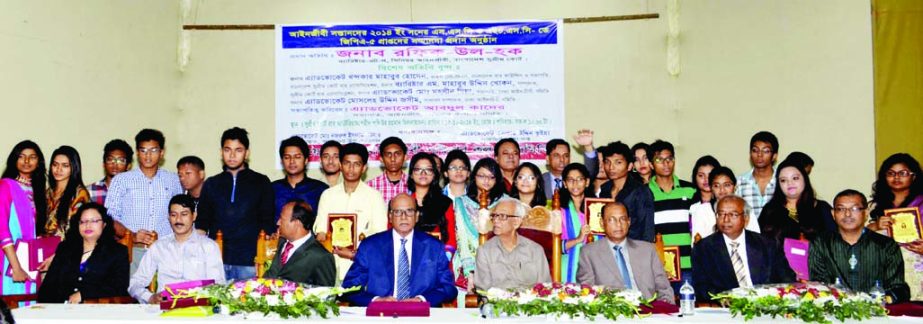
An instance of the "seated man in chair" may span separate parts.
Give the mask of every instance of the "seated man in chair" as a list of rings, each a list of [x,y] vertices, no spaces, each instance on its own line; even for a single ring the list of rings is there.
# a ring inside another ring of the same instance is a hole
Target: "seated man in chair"
[[[336,269],[333,255],[325,249],[312,233],[316,215],[310,205],[299,199],[294,199],[283,205],[280,216],[277,223],[280,241],[271,265],[264,275],[265,278],[277,278],[317,286],[331,287],[335,285],[336,275]]]
[[[551,282],[548,260],[541,245],[529,239],[519,235],[517,231],[527,213],[525,205],[513,198],[501,198],[494,208],[490,215],[493,222],[493,231],[495,236],[478,248],[476,255],[476,269],[474,273],[474,284],[477,290],[487,290],[491,288],[511,289],[516,288],[529,288],[538,283],[544,283]]]
[[[416,200],[406,194],[400,194],[392,199],[389,204],[388,212],[392,230],[371,235],[360,245],[353,262],[342,283],[342,287],[362,286],[361,290],[345,296],[351,303],[358,306],[366,306],[373,301],[395,301],[414,300],[427,302],[432,306],[438,306],[445,302],[453,300],[457,295],[453,275],[444,252],[444,244],[427,233],[413,230],[419,216]]]

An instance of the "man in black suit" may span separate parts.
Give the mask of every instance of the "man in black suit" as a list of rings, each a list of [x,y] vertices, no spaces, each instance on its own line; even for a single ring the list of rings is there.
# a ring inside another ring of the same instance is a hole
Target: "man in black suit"
[[[744,210],[745,202],[742,198],[732,195],[721,198],[717,203],[716,222],[719,231],[708,236],[695,245],[692,255],[693,271],[693,283],[698,300],[711,301],[710,294],[715,294],[738,287],[749,287],[762,284],[791,282],[795,280],[795,276],[783,254],[772,242],[751,231],[745,231],[745,227],[749,220],[749,216]]]
[[[284,204],[277,224],[280,236],[280,240],[277,252],[270,267],[264,274],[264,278],[278,278],[311,285],[331,287],[335,285],[336,271],[333,255],[324,248],[311,231],[317,215],[306,202],[297,199]]]

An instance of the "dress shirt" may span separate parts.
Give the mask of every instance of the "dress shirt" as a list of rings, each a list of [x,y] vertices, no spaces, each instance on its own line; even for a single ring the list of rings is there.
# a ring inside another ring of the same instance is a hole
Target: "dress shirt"
[[[287,202],[295,198],[303,200],[309,204],[315,212],[318,210],[318,203],[321,195],[328,187],[328,185],[318,180],[310,178],[305,175],[304,179],[293,187],[289,184],[288,180],[284,178],[275,181],[271,184],[275,195],[275,219],[278,220],[280,216],[282,208]]]
[[[616,253],[615,246],[621,247],[621,253],[624,261],[627,268],[632,289],[638,290],[637,284],[634,278],[635,277],[633,272],[631,266],[627,243],[627,238],[622,240],[621,242],[617,244],[608,239],[604,238],[608,244],[612,253],[613,257],[616,261],[616,266],[618,269],[618,258],[616,257]]]
[[[401,248],[401,239],[406,239],[406,243],[404,245],[408,260],[408,268],[411,269],[411,276],[413,276],[412,269],[412,255],[413,229],[406,237],[402,237],[396,231],[392,229],[394,264],[394,286],[393,295],[396,299],[398,295],[398,284],[399,280],[398,276],[399,270],[399,260]]]
[[[383,200],[385,204],[389,203],[392,198],[400,194],[408,192],[407,181],[407,174],[402,172],[401,178],[396,184],[391,182],[388,178],[386,173],[384,173],[379,176],[368,181],[369,186],[381,193]]]
[[[774,193],[776,184],[776,178],[775,169],[770,181],[765,188],[765,194],[760,194],[759,185],[753,175],[753,171],[752,169],[748,172],[739,176],[738,176],[735,194],[743,198],[752,209],[752,215],[760,217],[762,210],[766,203],[768,203]]]
[[[157,278],[157,293],[163,291],[165,285],[184,281],[212,279],[219,284],[225,283],[225,274],[219,248],[216,242],[201,234],[193,232],[185,242],[178,242],[172,234],[155,242],[144,255],[136,272],[132,275],[128,290],[130,295],[142,303],[147,303],[152,294],[147,288],[156,272]]]
[[[752,287],[753,285],[752,276],[751,278],[750,272],[747,253],[746,238],[745,232],[742,232],[737,239],[733,240],[726,235],[722,233],[726,246],[727,252],[731,259],[731,263],[733,267],[733,255],[732,253],[733,249],[731,243],[734,242],[738,243],[737,252],[741,259],[743,264],[744,273],[746,276],[748,287]]]
[[[169,210],[169,202],[172,197],[183,192],[178,176],[174,173],[161,168],[157,170],[153,178],[147,178],[139,167],[116,175],[112,180],[107,195],[105,205],[111,217],[133,232],[137,232],[142,229],[155,231],[160,235],[168,235],[173,232],[168,218]]]
[[[314,224],[314,233],[326,233],[328,227],[328,214],[348,213],[357,214],[356,227],[359,235],[369,236],[387,230],[388,226],[387,210],[380,193],[360,180],[354,192],[347,194],[343,182],[325,191],[321,196],[316,220]],[[342,281],[352,264],[351,260],[335,256],[338,281]]]
[[[283,256],[290,259],[291,258],[291,254],[293,253],[305,243],[313,236],[313,233],[308,233],[308,234],[301,238],[294,241],[290,241],[290,242],[292,246],[289,252],[289,256]],[[282,253],[284,250],[284,246],[282,251],[281,249],[278,253]]]
[[[105,177],[100,180],[89,185],[88,189],[90,196],[90,200],[97,203],[101,205],[105,205],[106,196],[107,196],[108,187],[105,181]]]
[[[474,273],[475,287],[481,290],[486,290],[492,288],[510,289],[529,288],[538,283],[551,282],[548,263],[543,247],[524,236],[519,235],[515,246],[510,252],[503,247],[499,236],[493,237],[478,249],[476,255],[476,269]]]

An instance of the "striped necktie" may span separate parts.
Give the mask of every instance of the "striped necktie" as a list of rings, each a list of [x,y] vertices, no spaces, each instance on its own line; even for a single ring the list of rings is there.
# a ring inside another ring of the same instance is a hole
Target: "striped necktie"
[[[738,283],[740,287],[749,287],[746,271],[745,273],[745,266],[738,252],[739,242],[731,242],[731,259]]]
[[[397,299],[400,300],[408,299],[410,294],[409,290],[410,282],[410,270],[408,256],[405,247],[407,240],[405,239],[401,239],[401,247],[398,264],[398,280]]]
[[[625,261],[622,252],[622,247],[618,245],[614,246],[615,251],[615,255],[617,264],[619,268],[620,274],[622,277],[624,285],[627,289],[632,289],[631,278]]]

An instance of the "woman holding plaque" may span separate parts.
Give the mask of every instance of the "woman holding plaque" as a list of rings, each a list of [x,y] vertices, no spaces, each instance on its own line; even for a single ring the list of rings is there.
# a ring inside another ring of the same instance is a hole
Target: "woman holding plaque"
[[[467,289],[472,273],[475,269],[475,254],[479,244],[478,218],[481,196],[483,192],[487,210],[493,208],[500,198],[507,196],[499,164],[493,158],[482,158],[475,165],[472,171],[475,180],[469,184],[466,194],[455,199],[454,207],[457,249],[452,261],[453,272],[456,276],[456,284]]]
[[[456,149],[449,152],[446,157],[445,162],[442,166],[442,171],[445,181],[443,190],[443,194],[453,201],[458,197],[464,196],[467,192],[467,187],[469,184],[469,174],[471,166],[470,159],[464,151]]]
[[[530,162],[525,162],[516,169],[513,176],[513,185],[510,194],[511,197],[518,199],[523,203],[531,207],[542,206],[546,206],[547,200],[544,194],[545,191],[540,170],[536,165]]]
[[[81,206],[75,216],[71,218],[64,240],[58,247],[53,261],[38,294],[38,301],[44,303],[80,303],[86,300],[108,297],[126,296],[129,283],[129,265],[127,248],[115,241],[114,221],[107,213],[105,207],[96,203],[88,203]]]
[[[580,251],[590,233],[590,228],[583,213],[585,198],[596,198],[589,185],[592,180],[586,167],[578,163],[571,163],[565,167],[562,173],[564,182],[564,190],[559,190],[560,200],[560,205],[562,209],[562,240],[565,244],[562,258],[561,281],[571,283],[576,282],[577,267],[579,260]]]
[[[809,178],[801,164],[790,160],[785,160],[778,166],[776,174],[776,186],[772,197],[762,210],[758,218],[761,234],[773,240],[781,250],[785,238],[798,239],[803,235],[807,240],[812,240],[820,233],[826,231],[835,231],[837,227],[832,215],[832,208],[827,202],[817,199]]]
[[[34,193],[45,193],[45,172],[44,157],[42,152],[36,143],[26,140],[17,144],[10,153],[0,181],[0,245],[3,249],[2,276],[0,287],[3,295],[31,294],[36,292],[36,283],[26,272],[29,264],[21,264],[15,252],[15,243],[20,240],[27,240],[36,238],[36,223],[43,224],[46,211],[45,199],[34,199]],[[11,275],[7,275],[6,269],[11,269]]]
[[[48,177],[49,186],[45,193],[48,206],[48,217],[44,227],[46,233],[63,237],[67,230],[70,219],[81,205],[90,201],[89,193],[85,187],[82,178],[82,171],[80,157],[77,151],[72,146],[61,146],[52,153]]]
[[[408,180],[408,188],[417,203],[419,212],[419,218],[414,229],[433,234],[454,251],[456,242],[455,235],[454,213],[451,200],[440,193],[438,185],[439,179],[439,173],[435,167],[436,162],[433,154],[422,152],[413,155],[409,167],[412,175]]]
[[[887,229],[894,225],[894,220],[888,215],[888,210],[904,208],[917,208],[918,214],[923,201],[923,181],[917,177],[922,172],[919,162],[907,153],[897,153],[887,158],[882,164],[878,172],[878,176],[873,188],[869,229],[887,233]],[[905,268],[905,280],[911,288],[911,299],[916,301],[923,300],[923,276],[919,269],[923,268],[923,240],[915,239],[915,240],[901,244]],[[900,242],[910,240],[903,238],[895,238]]]

